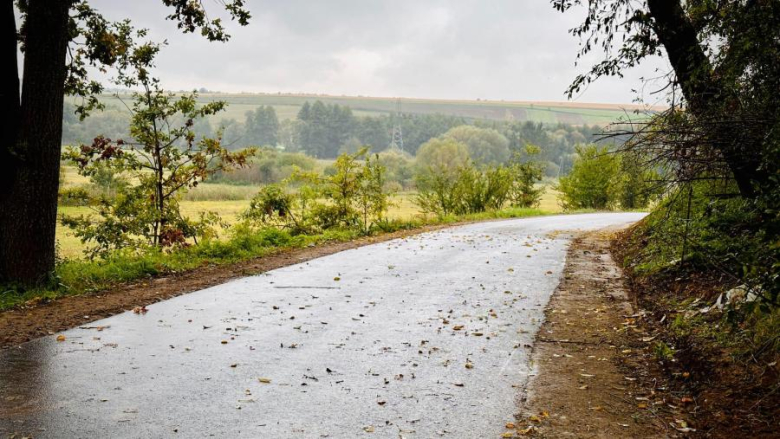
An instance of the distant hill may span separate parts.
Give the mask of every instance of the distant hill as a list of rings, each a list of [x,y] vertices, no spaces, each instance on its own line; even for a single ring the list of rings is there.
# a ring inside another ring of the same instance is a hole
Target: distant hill
[[[404,98],[331,96],[327,95],[281,94],[241,94],[201,93],[199,99],[204,102],[219,100],[227,101],[229,105],[226,111],[217,116],[217,120],[232,118],[243,122],[245,112],[262,105],[273,105],[280,120],[295,118],[301,105],[307,101],[313,102],[319,99],[325,103],[349,106],[355,115],[375,115],[389,114],[394,111],[399,99],[403,113],[427,114],[438,113],[463,117],[470,120],[521,121],[530,121],[551,124],[564,123],[574,125],[605,125],[620,120],[644,118],[648,113],[647,109],[636,105],[626,104],[605,104],[570,102],[496,101],[476,100],[443,100]],[[105,96],[102,100],[108,104],[114,104],[115,97]],[[649,111],[658,111],[652,107]],[[123,107],[117,102],[117,107]]]

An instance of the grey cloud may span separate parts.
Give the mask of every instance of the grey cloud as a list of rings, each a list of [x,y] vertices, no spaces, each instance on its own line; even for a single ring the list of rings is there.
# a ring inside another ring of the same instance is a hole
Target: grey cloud
[[[563,100],[566,87],[595,57],[584,60],[578,68],[573,65],[579,41],[566,32],[581,18],[576,11],[564,15],[554,11],[547,0],[402,0],[322,0],[248,1],[254,17],[249,27],[228,26],[233,38],[228,44],[210,43],[196,35],[182,35],[172,22],[164,20],[167,11],[158,0],[119,2],[112,0],[92,0],[93,4],[113,19],[131,18],[137,26],[149,28],[154,39],[167,39],[169,44],[158,59],[158,74],[170,89],[202,87],[234,92],[297,92],[462,99]],[[586,102],[629,102],[637,96],[630,90],[640,88],[639,76],[656,76],[655,69],[666,66],[659,60],[629,72],[624,79],[607,78],[592,86],[577,99]],[[219,4],[215,1],[205,3],[213,14],[219,14]]]

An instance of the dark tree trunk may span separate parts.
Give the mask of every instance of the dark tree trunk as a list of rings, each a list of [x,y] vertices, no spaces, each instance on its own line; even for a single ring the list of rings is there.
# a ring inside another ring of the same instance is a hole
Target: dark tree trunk
[[[14,142],[6,143],[1,146],[3,179],[6,180],[0,195],[0,280],[30,286],[43,282],[54,268],[55,248],[55,237],[64,91],[69,13],[72,1],[54,0],[29,0],[26,20],[26,35],[21,105],[18,111],[18,130],[8,129],[16,138]],[[10,43],[4,39],[2,58],[13,62],[13,66],[5,65],[16,73],[15,50],[12,59],[6,52]],[[8,38],[7,9],[3,11],[3,38]],[[3,95],[3,105],[9,105],[10,100]],[[6,140],[6,125],[2,138]]]
[[[5,194],[5,189],[9,187],[12,164],[10,153],[10,146],[15,144],[20,114],[20,87],[18,71],[16,26],[13,0],[2,0],[2,9],[0,13],[0,59],[5,67],[0,68],[0,108],[3,116],[0,120],[2,128],[0,135],[0,201]]]
[[[711,64],[698,40],[697,33],[678,0],[648,0],[648,6],[655,23],[655,32],[665,49],[688,106],[688,110],[696,117],[704,121],[727,111],[726,106],[727,98],[723,93],[723,89],[714,76]],[[715,141],[714,147],[720,151],[731,171],[743,197],[750,198],[755,197],[754,181],[761,180],[758,156],[760,145],[744,144],[745,139],[734,131],[733,125],[715,120],[715,126],[724,126],[713,130],[712,136]]]

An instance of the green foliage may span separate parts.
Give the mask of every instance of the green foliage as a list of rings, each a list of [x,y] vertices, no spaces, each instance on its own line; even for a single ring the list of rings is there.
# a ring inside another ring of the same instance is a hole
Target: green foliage
[[[249,208],[242,214],[242,218],[251,222],[257,223],[276,228],[285,228],[290,227],[299,228],[300,224],[296,218],[293,210],[295,205],[296,199],[292,194],[288,193],[280,185],[272,184],[263,187],[258,193],[250,202]]]
[[[118,174],[123,174],[133,185],[117,185],[113,198],[106,196],[84,201],[101,217],[97,221],[91,216],[64,216],[60,219],[84,242],[92,245],[86,250],[89,257],[104,256],[117,249],[147,245],[159,247],[185,245],[188,239],[208,238],[214,235],[214,227],[220,223],[215,213],[203,213],[198,221],[181,216],[179,209],[179,200],[182,192],[197,185],[215,172],[243,166],[254,151],[250,150],[232,153],[223,148],[219,138],[196,138],[192,128],[195,120],[211,115],[223,109],[224,103],[218,102],[198,106],[195,93],[178,96],[166,93],[155,79],[150,77],[148,71],[154,49],[141,46],[132,57],[135,76],[122,76],[119,81],[126,85],[140,85],[143,91],[133,93],[132,115],[130,131],[132,141],[113,140],[100,136],[95,138],[91,145],[82,145],[78,148],[69,147],[63,157],[76,163],[80,174],[101,183],[114,182]]]
[[[557,189],[560,193],[560,203],[565,210],[584,209],[609,209],[616,205],[615,189],[619,176],[620,164],[618,156],[610,153],[606,147],[590,146],[580,146],[576,148],[577,155],[570,173],[566,176],[560,178]]]
[[[381,163],[378,154],[373,159],[368,155],[365,160],[360,177],[357,193],[357,207],[360,214],[362,231],[367,234],[375,224],[384,222],[389,205],[389,198],[390,194],[387,189],[386,180],[386,168]]]
[[[441,168],[430,168],[417,174],[416,180],[418,192],[415,202],[423,212],[433,213],[439,216],[469,214],[501,209],[508,199],[513,183],[511,171],[504,167],[483,167],[479,168],[469,163],[452,170],[445,170]]]
[[[456,197],[459,201],[454,212],[458,214],[468,214],[501,209],[507,200],[513,182],[507,169],[503,167],[482,167],[481,169],[472,165],[461,167],[455,187]]]
[[[280,183],[289,178],[297,171],[313,171],[316,165],[316,160],[301,153],[289,153],[270,148],[260,148],[254,157],[250,158],[242,168],[229,170],[229,172],[219,171],[213,174],[207,181],[232,184],[252,185]]]
[[[509,158],[510,154],[509,147],[509,141],[495,129],[483,128],[467,125],[462,125],[451,129],[445,133],[442,137],[452,139],[467,146],[469,156],[472,161],[479,165],[496,165],[505,163]]]
[[[245,132],[245,137],[244,141],[249,145],[260,146],[276,146],[278,140],[279,122],[275,111],[272,106],[261,106],[252,111],[248,111],[245,116],[246,118],[244,126]]]
[[[414,162],[412,157],[397,150],[385,150],[377,155],[380,164],[385,168],[387,183],[397,183],[396,188],[407,190],[412,189],[414,185]]]
[[[318,158],[334,157],[338,154],[338,150],[352,136],[354,117],[350,108],[337,105],[327,105],[317,100],[312,106],[307,101],[301,108],[298,114],[298,132],[297,136],[300,143],[300,148],[308,154]]]
[[[418,172],[415,179],[417,191],[415,202],[423,212],[430,213],[434,213],[441,217],[455,213],[460,203],[458,183],[460,170],[454,170],[446,172],[437,172],[435,168],[430,168],[426,171]]]
[[[463,143],[457,141],[448,134],[430,141],[423,145],[418,153],[417,171],[415,179],[418,192],[415,203],[425,212],[434,213],[440,217],[452,214],[462,215],[502,209],[507,202],[513,206],[527,208],[537,206],[543,190],[535,186],[542,178],[542,165],[532,159],[539,152],[537,147],[527,146],[524,156],[516,152],[510,165],[490,165],[486,163],[476,164],[470,161],[467,155],[467,149]],[[467,132],[455,128],[455,132]],[[494,133],[487,132],[488,136],[492,137]],[[477,131],[480,135],[485,133]]]
[[[421,146],[416,157],[416,164],[418,168],[418,172],[424,172],[428,170],[432,170],[432,172],[450,174],[456,171],[469,162],[469,156],[468,147],[463,143],[451,138],[444,138],[438,137],[430,140]]]
[[[127,179],[116,169],[106,165],[104,162],[97,162],[94,168],[94,172],[89,176],[90,182],[100,190],[103,196],[109,198],[113,198],[116,196],[117,192],[127,187],[128,183]]]
[[[626,210],[647,208],[651,202],[659,198],[664,187],[661,175],[653,169],[650,169],[644,162],[645,158],[641,155],[635,152],[628,151],[620,153],[620,172],[618,179],[616,188],[618,201],[621,207]]]
[[[621,76],[625,69],[638,65],[649,56],[665,53],[674,73],[661,88],[669,91],[670,108],[625,134],[631,135],[627,149],[644,154],[664,170],[669,183],[669,194],[649,220],[650,245],[644,250],[646,267],[668,267],[671,252],[678,255],[677,260],[702,270],[705,262],[751,288],[762,299],[752,306],[769,312],[780,303],[780,164],[778,157],[780,153],[780,104],[777,91],[780,80],[780,52],[777,45],[777,30],[780,26],[780,3],[746,1],[650,1],[640,4],[625,0],[590,2],[584,21],[571,32],[584,40],[579,57],[601,47],[606,57],[584,74],[578,76],[568,90],[571,95],[601,76]],[[631,185],[641,187],[646,176],[629,169],[626,173]],[[628,205],[643,201],[636,191],[626,190],[622,202]],[[579,1],[553,0],[555,9],[566,11]]]
[[[540,163],[531,159],[538,155],[540,151],[538,147],[531,145],[527,145],[525,149],[525,154],[514,153],[508,168],[513,183],[509,189],[508,198],[512,206],[519,207],[528,208],[537,207],[544,191],[544,187],[539,185],[543,175],[543,165]]]
[[[657,360],[666,362],[673,361],[675,353],[673,349],[664,342],[662,341],[658,341],[653,344],[653,353]]]
[[[288,190],[279,185],[269,185],[263,188],[251,202],[249,208],[241,217],[247,221],[266,227],[280,227],[290,230],[294,233],[310,233],[331,229],[357,229],[364,233],[369,233],[373,227],[384,221],[389,205],[390,194],[386,185],[386,171],[378,156],[372,157],[367,155],[367,147],[353,154],[342,154],[335,162],[330,173],[321,176],[311,172],[297,171],[287,181]]]
[[[702,180],[680,188],[669,194],[649,216],[642,225],[641,233],[646,244],[630,263],[639,274],[648,275],[664,270],[685,266],[705,270],[715,267],[731,279],[746,284],[749,289],[761,299],[757,304],[777,304],[780,297],[778,282],[780,275],[780,249],[777,243],[767,245],[771,240],[762,212],[755,209],[753,201],[737,197],[723,197],[736,191],[735,182]]]

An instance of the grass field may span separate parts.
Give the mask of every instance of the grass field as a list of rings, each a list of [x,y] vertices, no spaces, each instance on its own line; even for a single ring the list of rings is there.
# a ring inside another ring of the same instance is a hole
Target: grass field
[[[239,186],[219,184],[203,184],[187,195],[181,203],[182,212],[185,216],[194,217],[201,211],[213,211],[218,213],[227,224],[235,224],[238,220],[238,215],[248,207],[250,198],[258,191],[259,187],[255,186]],[[414,202],[415,192],[403,192],[394,196],[388,214],[391,219],[410,219],[423,214]],[[59,247],[60,256],[68,258],[81,258],[84,246],[66,227],[58,226],[56,235]],[[542,211],[551,212],[561,212],[555,193],[548,185],[539,206]],[[70,215],[90,215],[91,209],[84,207],[60,206],[59,213]],[[66,167],[66,186],[83,183],[80,176],[74,172],[70,172],[71,167]]]
[[[575,125],[605,125],[627,117],[636,118],[642,116],[631,113],[641,107],[628,104],[597,104],[566,102],[548,102],[443,100],[400,98],[402,112],[416,114],[430,114],[437,113],[463,117],[469,120],[486,120],[505,121],[509,120],[541,122],[551,124],[563,123]],[[201,103],[224,99],[229,105],[225,111],[215,116],[215,120],[232,119],[243,121],[246,112],[263,105],[273,106],[281,120],[295,118],[301,105],[305,102],[319,100],[329,104],[337,104],[350,107],[356,116],[389,114],[395,110],[398,99],[381,97],[360,97],[313,95],[267,94],[231,94],[205,93],[199,96]],[[115,97],[107,95],[101,98],[105,103],[120,109],[125,108]]]

